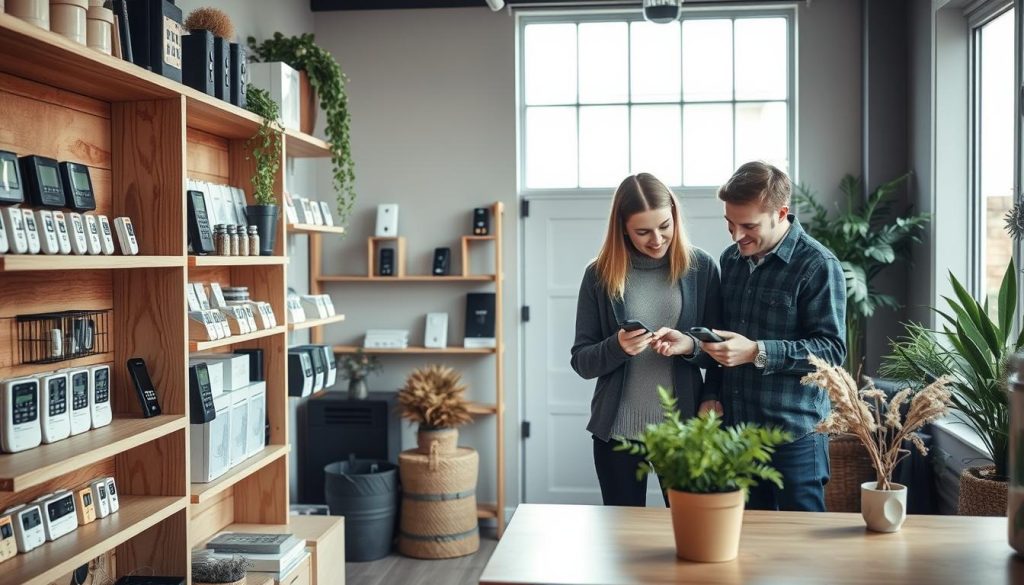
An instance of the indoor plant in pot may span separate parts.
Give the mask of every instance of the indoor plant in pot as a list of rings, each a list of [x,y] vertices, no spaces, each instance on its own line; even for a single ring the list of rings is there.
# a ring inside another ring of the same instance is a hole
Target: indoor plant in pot
[[[946,299],[950,312],[934,309],[944,321],[942,331],[934,331],[917,324],[908,324],[906,335],[892,344],[893,353],[885,357],[880,371],[882,375],[921,386],[946,375],[950,381],[952,406],[957,415],[957,422],[962,422],[976,432],[993,464],[966,468],[961,476],[958,512],[964,515],[1005,515],[1007,510],[1009,425],[1009,413],[1007,387],[1009,356],[1024,349],[1024,332],[1014,337],[1017,297],[1016,272],[1011,259],[1004,274],[998,297],[997,317],[993,320],[988,311],[988,304],[976,301],[955,276],[949,275],[956,297]]]
[[[192,581],[193,585],[209,585],[218,584],[241,585],[245,583],[247,570],[251,565],[248,559],[240,556],[235,556],[227,559],[215,559],[207,557],[194,557],[191,565]]]
[[[909,387],[899,391],[886,403],[884,392],[874,387],[870,380],[867,388],[861,390],[847,370],[830,364],[812,355],[809,360],[816,370],[803,378],[802,383],[821,387],[827,391],[832,405],[832,410],[828,417],[818,425],[816,431],[833,435],[849,433],[857,437],[864,447],[876,473],[876,480],[861,484],[861,513],[869,529],[878,532],[897,532],[906,518],[906,486],[891,481],[896,465],[911,453],[904,442],[908,442],[923,455],[927,454],[927,449],[917,432],[922,426],[947,414],[951,399],[947,379],[940,378],[915,393]],[[908,403],[906,415],[902,415],[902,408]]]
[[[463,394],[467,387],[461,383],[461,376],[452,368],[440,365],[431,365],[414,371],[408,378],[404,386],[398,391],[398,401],[401,416],[418,424],[417,440],[419,452],[429,455],[433,449],[442,454],[454,453],[457,446],[458,434],[457,427],[472,421]]]
[[[246,108],[263,118],[256,134],[246,142],[246,159],[254,162],[254,171],[251,180],[255,205],[246,206],[246,219],[249,225],[256,225],[260,238],[260,247],[259,254],[265,256],[273,254],[279,208],[274,190],[281,164],[281,137],[283,129],[278,122],[279,110],[278,104],[271,99],[267,91],[248,84],[246,91]]]
[[[343,355],[339,361],[342,372],[342,377],[349,380],[348,399],[353,400],[361,400],[366,398],[368,393],[366,379],[369,374],[382,372],[382,365],[378,357],[364,353],[361,349],[357,349],[355,353]]]
[[[714,411],[683,422],[676,407],[676,400],[664,387],[658,387],[664,418],[661,423],[649,425],[636,441],[626,441],[617,437],[620,442],[616,449],[644,456],[646,460],[638,467],[637,476],[642,481],[651,471],[656,471],[669,497],[677,556],[687,560],[702,562],[720,562],[732,560],[737,556],[747,490],[761,480],[767,480],[782,488],[782,475],[769,464],[774,447],[791,440],[791,435],[777,428],[742,423],[733,427],[723,428],[722,421]]]

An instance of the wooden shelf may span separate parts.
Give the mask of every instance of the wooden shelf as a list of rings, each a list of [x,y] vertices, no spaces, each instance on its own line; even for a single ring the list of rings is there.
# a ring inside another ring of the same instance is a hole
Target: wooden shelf
[[[497,518],[497,509],[494,504],[486,503],[477,503],[477,517],[480,519]]]
[[[140,269],[153,268],[180,267],[184,265],[184,259],[179,256],[135,256],[65,255],[0,255],[0,272],[37,271],[91,270],[100,269]]]
[[[262,118],[249,111],[186,86],[180,85],[178,89],[186,98],[186,126],[225,138],[232,139],[247,139],[256,134],[262,122]]]
[[[289,323],[288,326],[289,331],[309,329],[316,327],[324,326],[335,323],[341,322],[345,320],[345,315],[340,314],[335,316],[319,319],[308,319],[305,321],[297,323]]]
[[[278,326],[273,328],[263,330],[253,333],[241,335],[235,335],[222,339],[211,341],[189,341],[189,352],[197,352],[222,347],[249,341],[283,333],[287,330],[285,326]]]
[[[315,233],[332,234],[336,234],[340,235],[345,233],[345,228],[340,226],[313,225],[309,224],[301,224],[289,223],[287,229],[289,233],[296,233],[311,234]]]
[[[480,282],[495,282],[495,275],[484,275],[456,276],[409,275],[402,277],[362,276],[349,275],[337,276],[321,276],[316,279],[320,282],[361,283],[426,283],[430,282],[437,283]]]
[[[488,241],[495,240],[495,235],[485,235],[487,236],[479,235],[467,235],[461,237],[468,241]]]
[[[497,413],[498,409],[496,404],[474,402],[470,402],[466,407],[471,415],[492,415]]]
[[[214,496],[230,488],[242,480],[284,456],[291,450],[289,445],[268,445],[262,450],[231,469],[224,475],[210,483],[191,483],[191,504],[198,504],[208,500]]]
[[[194,256],[190,255],[188,258],[188,267],[213,267],[236,266],[267,266],[284,265],[288,263],[288,258],[284,256]]]
[[[287,157],[306,158],[326,158],[331,156],[330,144],[323,140],[292,129],[285,129],[285,152]]]
[[[110,425],[86,432],[52,444],[44,445],[20,453],[0,455],[0,492],[17,492],[36,486],[80,468],[93,464],[169,434],[186,428],[187,420],[183,415],[162,415],[150,418],[131,418],[115,417]]]
[[[339,354],[355,353],[358,349],[367,354],[493,354],[497,352],[496,348],[473,348],[451,347],[441,349],[413,346],[403,349],[378,349],[364,348],[359,346],[341,345],[337,345],[333,347],[334,353]]]
[[[119,511],[105,518],[96,520],[53,542],[49,542],[28,553],[19,555],[3,563],[0,573],[0,585],[45,585],[72,571],[76,568],[128,541],[137,535],[185,509],[187,502],[183,496],[136,496],[126,495],[122,492],[119,497]]]

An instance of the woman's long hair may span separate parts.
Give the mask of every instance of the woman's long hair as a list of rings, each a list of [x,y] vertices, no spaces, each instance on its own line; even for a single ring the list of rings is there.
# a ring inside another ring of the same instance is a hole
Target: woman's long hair
[[[675,282],[688,272],[691,261],[690,245],[683,228],[678,201],[670,189],[650,173],[639,173],[623,180],[614,194],[605,239],[595,263],[598,277],[610,296],[616,299],[623,299],[627,273],[630,265],[629,249],[634,248],[626,231],[626,221],[637,213],[670,207],[674,229],[667,253],[669,260],[669,280]]]

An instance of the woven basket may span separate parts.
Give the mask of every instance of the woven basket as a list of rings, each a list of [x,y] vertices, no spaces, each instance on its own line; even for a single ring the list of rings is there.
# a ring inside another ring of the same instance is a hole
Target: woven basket
[[[825,487],[825,509],[830,512],[861,512],[861,484],[875,479],[877,476],[866,450],[857,437],[850,433],[831,437],[829,444],[829,452],[831,475]]]
[[[440,455],[436,451],[428,456],[411,449],[399,455],[400,474],[403,490],[398,548],[402,554],[416,558],[435,559],[458,557],[475,553],[480,548],[475,493],[479,462],[477,451],[466,448],[458,448],[453,455]]]
[[[995,471],[995,466],[972,467],[965,469],[960,476],[960,489],[958,501],[958,514],[968,516],[1006,516],[1008,504],[1008,482],[988,479]]]
[[[201,582],[193,582],[193,585],[245,585],[246,581],[245,577],[229,584],[216,584]]]
[[[426,430],[422,429],[417,432],[417,436],[418,452],[424,454],[430,454],[432,449],[437,449],[438,453],[444,455],[451,455],[456,452],[459,433],[457,428],[442,428]]]

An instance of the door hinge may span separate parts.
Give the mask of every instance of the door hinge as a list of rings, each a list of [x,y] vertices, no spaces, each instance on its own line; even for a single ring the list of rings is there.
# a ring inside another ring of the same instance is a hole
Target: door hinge
[[[530,421],[523,421],[521,431],[522,438],[530,438]]]
[[[530,204],[529,200],[525,199],[521,199],[520,204],[520,217],[523,218],[529,217],[530,211]]]
[[[521,307],[521,322],[530,322],[530,307],[525,305]]]

